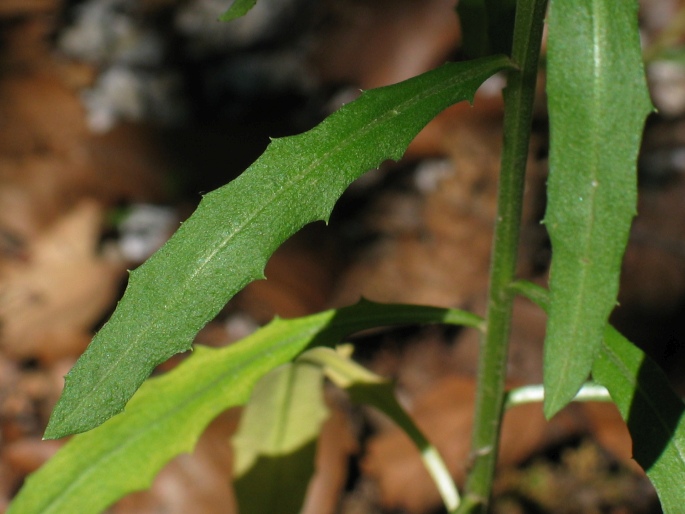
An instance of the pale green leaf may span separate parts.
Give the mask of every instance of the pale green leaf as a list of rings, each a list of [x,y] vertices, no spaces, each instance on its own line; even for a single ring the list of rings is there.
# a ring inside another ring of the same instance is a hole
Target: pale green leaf
[[[329,413],[323,397],[323,373],[320,367],[302,363],[288,363],[271,371],[257,383],[242,414],[238,431],[233,438],[234,456],[234,483],[240,514],[298,514],[302,507],[310,479],[313,473],[317,439],[322,425]]]
[[[189,358],[171,372],[146,382],[128,404],[126,411],[93,430],[73,438],[47,463],[29,478],[7,512],[14,514],[30,514],[97,513],[127,493],[147,488],[163,465],[178,454],[191,451],[203,430],[221,411],[246,402],[256,381],[271,369],[291,360],[308,346],[335,344],[348,334],[361,330],[391,324],[442,323],[482,328],[482,318],[460,310],[400,305],[383,305],[364,301],[354,306],[291,320],[276,320],[240,342],[222,349],[197,348]]]
[[[51,417],[44,437],[57,438],[91,429],[119,412],[155,366],[177,353],[187,350],[198,331],[215,316],[231,297],[251,281],[262,278],[266,260],[280,244],[307,223],[328,218],[336,201],[351,182],[386,159],[399,159],[412,139],[432,118],[449,105],[472,98],[480,84],[491,75],[507,66],[509,61],[502,56],[464,63],[451,63],[399,84],[366,92],[357,100],[343,107],[315,128],[299,136],[274,140],[263,155],[237,179],[204,197],[197,210],[165,245],[138,269],[132,272],[126,292],[113,315],[66,377],[65,389]]]
[[[550,123],[550,174],[548,182],[548,206],[545,221],[552,245],[552,262],[550,276],[551,301],[544,356],[545,414],[549,418],[569,402],[587,378],[600,345],[607,320],[616,302],[619,273],[632,219],[636,210],[636,162],[644,121],[651,108],[643,70],[637,27],[637,2],[633,0],[551,0],[549,17],[548,64],[547,87]]]

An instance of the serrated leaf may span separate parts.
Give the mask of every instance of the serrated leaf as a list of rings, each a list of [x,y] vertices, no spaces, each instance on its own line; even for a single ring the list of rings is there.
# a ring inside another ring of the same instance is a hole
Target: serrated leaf
[[[616,301],[619,273],[632,219],[636,211],[636,160],[645,118],[651,110],[643,69],[637,27],[637,2],[605,0],[552,0],[549,13],[548,74],[547,84],[550,124],[550,174],[548,182],[548,206],[545,221],[551,240],[553,256],[550,275],[551,308],[545,343],[544,380],[546,393],[544,411],[549,419],[572,399],[587,377],[602,340],[604,327]]]
[[[266,260],[280,244],[307,223],[327,219],[336,201],[351,182],[386,159],[399,159],[414,136],[439,112],[450,105],[472,97],[484,79],[509,65],[506,57],[493,57],[465,63],[451,63],[401,83],[366,92],[357,100],[343,107],[315,128],[299,136],[273,140],[264,154],[237,179],[204,197],[197,210],[162,248],[132,274],[126,292],[113,315],[66,377],[65,389],[50,419],[45,438],[57,438],[91,429],[123,410],[126,403],[155,366],[177,353],[188,350],[195,335],[226,303],[231,297],[251,281],[262,278]]]
[[[657,492],[665,514],[680,514],[685,501],[685,403],[673,390],[661,369],[645,354],[611,326],[607,324],[598,357],[594,361],[592,372],[593,378],[607,389],[627,425],[633,440],[633,457],[646,472]],[[549,296],[547,291],[533,284],[521,281],[515,284],[515,289],[545,310],[549,309]]]
[[[297,361],[317,364],[323,368],[327,377],[337,386],[346,390],[354,402],[374,406],[396,423],[414,443],[419,451],[422,459],[442,498],[446,509],[451,512],[458,508],[460,500],[457,489],[447,467],[435,447],[430,443],[396,399],[393,384],[388,380],[374,373],[330,348],[314,348],[301,355]]]
[[[222,14],[218,19],[225,22],[233,20],[243,16],[253,8],[256,4],[256,0],[234,0],[232,4],[227,11]]]
[[[74,437],[47,463],[29,478],[11,505],[8,514],[97,513],[128,493],[147,488],[163,465],[178,454],[191,451],[203,430],[221,412],[246,401],[256,381],[271,369],[291,360],[308,346],[337,343],[346,335],[361,330],[390,324],[443,323],[482,328],[483,320],[476,315],[460,310],[400,305],[384,305],[363,301],[354,306],[291,320],[276,320],[240,342],[222,349],[198,347],[188,359],[169,373],[147,381],[130,402],[125,413],[115,417],[94,430]]]
[[[310,479],[313,473],[317,439],[322,425],[329,413],[323,397],[323,373],[320,367],[302,363],[288,363],[271,371],[257,383],[241,416],[239,428],[232,441],[234,449],[234,485],[240,514],[298,514],[302,507]]]

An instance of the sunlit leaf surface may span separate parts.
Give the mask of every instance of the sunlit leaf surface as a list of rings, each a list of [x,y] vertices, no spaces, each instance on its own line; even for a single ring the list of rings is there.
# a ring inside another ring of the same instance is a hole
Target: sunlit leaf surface
[[[544,356],[545,414],[549,418],[570,402],[587,378],[602,340],[605,325],[616,301],[621,263],[633,217],[636,212],[636,160],[645,118],[651,110],[644,74],[637,28],[637,2],[633,0],[617,2],[613,0],[551,0],[549,16],[548,64],[547,84],[550,124],[550,174],[548,182],[548,205],[545,222],[552,244],[552,262],[550,276],[551,301]]]
[[[44,437],[57,438],[91,429],[123,410],[124,406],[155,366],[177,353],[188,350],[197,332],[220,311],[229,299],[251,281],[262,278],[266,261],[279,245],[307,223],[328,218],[336,201],[351,182],[386,159],[399,159],[415,135],[439,112],[450,105],[472,97],[485,78],[509,65],[505,57],[493,57],[466,63],[451,63],[401,83],[367,92],[329,117],[317,127],[299,136],[273,140],[263,155],[237,179],[204,197],[196,212],[157,253],[131,274],[127,290],[111,319],[98,334],[66,378],[65,390],[51,417]]]

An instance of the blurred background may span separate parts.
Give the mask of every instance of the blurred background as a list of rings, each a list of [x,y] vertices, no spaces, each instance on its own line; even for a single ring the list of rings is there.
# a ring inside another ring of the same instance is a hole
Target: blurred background
[[[110,314],[125,286],[126,272],[143,262],[194,209],[203,194],[233,179],[258,157],[272,138],[304,132],[365,89],[398,82],[449,61],[463,59],[454,0],[260,0],[246,17],[227,24],[216,20],[231,4],[226,0],[0,0],[0,510],[5,507],[27,477],[64,443],[40,439],[63,384],[63,377]],[[354,183],[337,206],[329,226],[309,225],[277,251],[267,266],[267,279],[248,286],[198,335],[196,344],[227,346],[278,315],[289,318],[354,303],[361,295],[377,301],[408,302],[484,310],[501,138],[501,78],[493,77],[478,92],[474,106],[459,105],[446,110],[418,136],[400,163],[386,163]],[[639,210],[625,261],[616,325],[663,366],[677,391],[685,393],[685,38],[685,10],[680,0],[642,0],[640,18],[650,89],[659,112],[649,119],[639,164]],[[631,460],[630,439],[618,414],[607,404],[572,405],[548,424],[537,406],[521,407],[507,414],[493,513],[660,513],[651,485]],[[319,442],[316,470],[304,511],[308,513],[440,513],[440,499],[409,440],[379,413],[352,405],[333,388],[326,395],[332,413]],[[375,331],[355,338],[359,361],[396,381],[398,396],[446,458],[455,477],[461,482],[467,466],[478,340],[474,332],[430,327]],[[165,468],[150,491],[134,494],[112,507],[110,513],[235,513],[231,484],[231,437],[240,415],[235,409],[213,422],[193,455],[181,455]],[[519,276],[545,284],[550,251],[544,226],[547,126],[542,75],[529,166]],[[544,315],[523,300],[517,304],[508,373],[511,386],[540,382]],[[181,355],[161,367],[160,374],[182,359]]]

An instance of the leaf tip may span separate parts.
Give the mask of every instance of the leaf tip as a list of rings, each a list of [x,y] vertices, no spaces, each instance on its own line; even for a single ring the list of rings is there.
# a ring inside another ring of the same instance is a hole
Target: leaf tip
[[[67,436],[72,434],[74,432],[70,432],[61,427],[59,422],[54,422],[52,416],[49,422],[42,437],[42,440],[53,440],[60,439]]]
[[[582,383],[578,388],[572,389],[566,388],[562,390],[558,387],[549,388],[545,385],[545,394],[543,404],[543,412],[545,417],[548,421],[568,405],[573,400],[580,389]],[[553,390],[551,394],[549,394],[549,389]],[[568,391],[572,391],[571,395]]]
[[[550,401],[549,402],[546,396],[543,405],[543,413],[546,420],[549,421],[564,407],[562,406],[560,407],[557,403]]]

